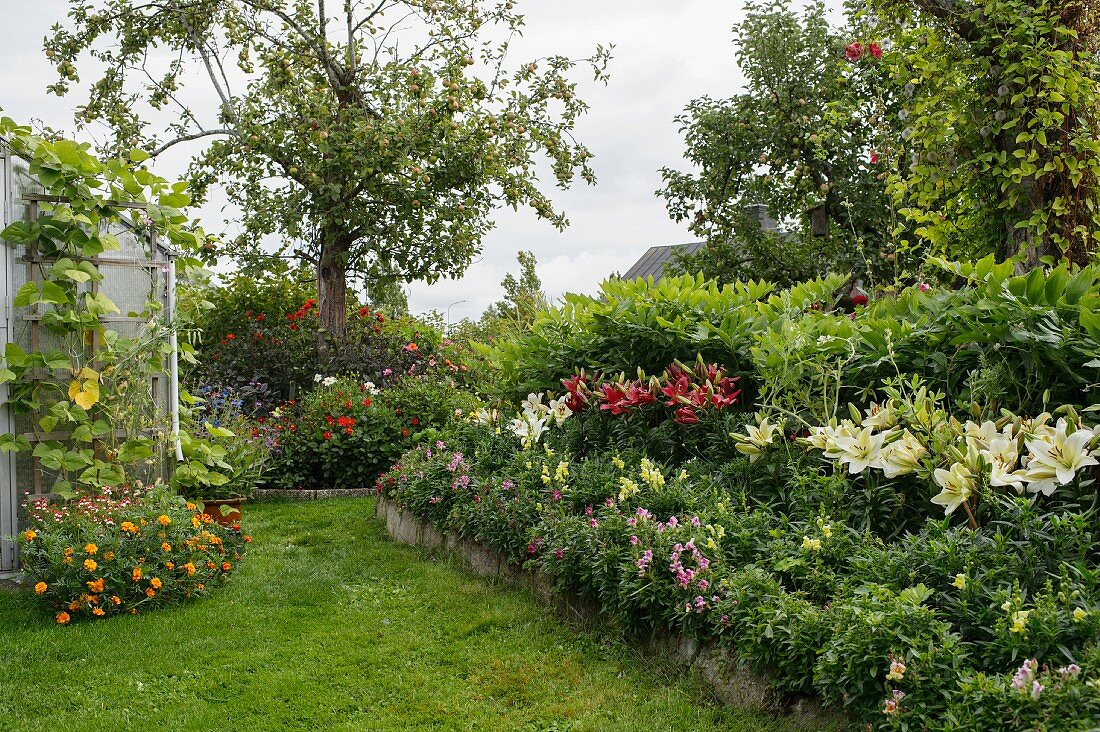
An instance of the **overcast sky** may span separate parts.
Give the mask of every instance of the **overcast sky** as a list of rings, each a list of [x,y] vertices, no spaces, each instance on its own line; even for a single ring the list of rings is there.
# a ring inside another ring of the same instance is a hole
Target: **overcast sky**
[[[589,55],[598,43],[615,45],[610,84],[584,84],[579,92],[592,108],[577,126],[577,137],[592,149],[598,181],[595,186],[579,185],[568,191],[552,190],[555,203],[566,211],[572,225],[562,233],[528,213],[503,210],[496,216],[497,228],[484,240],[484,251],[462,280],[411,285],[410,305],[414,311],[438,310],[454,321],[466,316],[475,317],[502,294],[498,284],[506,272],[517,270],[516,252],[524,248],[535,253],[544,287],[554,297],[567,291],[590,292],[612,272],[624,272],[651,246],[692,240],[685,226],[672,222],[655,192],[662,184],[658,170],[663,166],[682,167],[682,139],[673,119],[691,99],[704,95],[727,98],[740,90],[741,78],[734,61],[731,27],[742,15],[742,3],[717,0],[519,0],[527,19],[525,37],[512,48],[514,61],[554,53],[580,57]],[[42,52],[42,40],[53,23],[65,20],[67,0],[0,0],[4,23],[0,47],[0,109],[21,123],[35,118],[57,129],[72,129],[72,109],[81,99],[77,94],[63,99],[46,94],[45,88],[55,77]],[[158,163],[156,171],[167,178],[180,177],[187,159],[182,155]],[[205,212],[207,228],[218,230],[212,212]]]

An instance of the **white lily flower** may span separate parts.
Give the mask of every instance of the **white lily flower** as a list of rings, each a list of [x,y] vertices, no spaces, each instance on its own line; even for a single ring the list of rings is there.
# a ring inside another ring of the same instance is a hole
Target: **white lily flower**
[[[757,460],[774,441],[775,437],[780,431],[778,425],[774,425],[765,417],[758,426],[746,425],[746,435],[735,433],[730,434],[738,443],[734,446],[738,451],[749,456],[750,462]]]
[[[565,420],[572,416],[573,412],[567,404],[567,397],[563,396],[549,402],[549,409],[554,419],[556,425],[560,426]]]
[[[1089,447],[1096,437],[1092,430],[1074,428],[1072,433],[1066,420],[1061,418],[1048,436],[1030,440],[1026,443],[1030,456],[1025,473],[1028,491],[1033,493],[1041,492],[1045,495],[1051,495],[1059,485],[1065,485],[1073,480],[1078,470],[1084,467],[1098,464],[1097,459],[1090,454]]]
[[[937,496],[933,497],[931,501],[945,508],[945,514],[950,514],[971,496],[976,486],[975,476],[967,466],[962,463],[955,463],[948,469],[937,469],[934,474],[936,482],[941,486],[942,490]]]
[[[541,391],[540,393],[530,393],[521,403],[522,412],[532,415],[537,418],[549,413],[549,408],[541,402],[544,395]]]
[[[866,416],[862,422],[863,426],[886,430],[896,425],[898,421],[894,409],[892,402],[888,401],[884,404],[872,403],[869,408],[864,412]]]
[[[857,431],[853,436],[841,436],[836,438],[835,443],[841,452],[838,458],[841,463],[847,465],[849,474],[858,474],[868,467],[880,469],[883,467],[881,460],[881,449],[887,433],[874,433],[873,428],[867,427]]]
[[[922,458],[927,454],[927,448],[907,429],[902,431],[901,437],[883,446],[881,450],[880,459],[885,476],[889,478],[893,478],[914,472],[920,467]]]

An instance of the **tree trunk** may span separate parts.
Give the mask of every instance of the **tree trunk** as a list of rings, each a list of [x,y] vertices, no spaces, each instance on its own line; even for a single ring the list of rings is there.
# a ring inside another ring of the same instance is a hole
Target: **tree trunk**
[[[317,269],[318,301],[321,327],[330,335],[341,339],[346,333],[346,318],[347,286],[346,273],[350,243],[336,236],[326,234],[322,242],[321,253]]]

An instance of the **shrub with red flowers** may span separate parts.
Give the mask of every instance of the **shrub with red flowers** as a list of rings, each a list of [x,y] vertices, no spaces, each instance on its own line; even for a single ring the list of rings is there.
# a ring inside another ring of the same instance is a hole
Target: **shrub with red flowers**
[[[78,619],[96,619],[122,613],[134,614],[203,596],[226,580],[241,560],[249,537],[242,535],[239,525],[222,527],[197,504],[188,503],[166,487],[123,486],[68,502],[50,503],[44,497],[31,500],[26,507],[28,518],[25,529],[18,537],[22,567],[35,595],[50,606],[57,624],[67,624]]]
[[[453,365],[456,373],[463,373],[459,360],[437,352],[442,337],[433,326],[406,316],[391,317],[370,306],[356,306],[349,314],[346,333],[342,338],[332,337],[321,328],[317,300],[301,288],[290,288],[297,296],[290,302],[279,290],[283,283],[265,283],[261,290],[253,283],[235,280],[225,287],[214,289],[207,294],[215,306],[197,326],[203,331],[197,362],[186,378],[189,384],[236,388],[263,386],[266,395],[259,411],[268,411],[282,401],[297,398],[313,387],[315,374],[353,374],[380,385],[387,385],[395,376],[424,369],[421,361]]]

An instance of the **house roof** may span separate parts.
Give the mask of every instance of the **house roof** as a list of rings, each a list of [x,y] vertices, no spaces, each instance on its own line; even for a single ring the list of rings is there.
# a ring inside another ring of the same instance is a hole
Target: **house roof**
[[[705,242],[700,241],[681,244],[650,247],[642,256],[621,278],[625,280],[653,277],[654,281],[661,280],[665,264],[671,261],[676,254],[696,254],[705,246]]]

